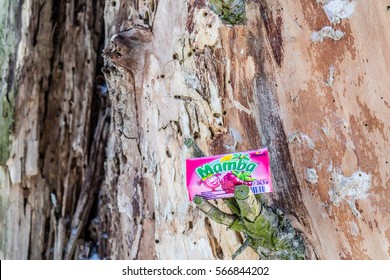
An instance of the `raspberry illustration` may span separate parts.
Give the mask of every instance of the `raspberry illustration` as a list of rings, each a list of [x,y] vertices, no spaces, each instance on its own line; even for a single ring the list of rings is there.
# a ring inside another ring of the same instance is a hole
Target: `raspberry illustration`
[[[233,171],[225,174],[225,175],[220,182],[223,190],[227,193],[230,194],[230,193],[234,193],[234,190],[235,186],[244,184],[250,186],[252,185],[252,181],[256,180],[256,178],[251,177],[250,172],[245,172]]]

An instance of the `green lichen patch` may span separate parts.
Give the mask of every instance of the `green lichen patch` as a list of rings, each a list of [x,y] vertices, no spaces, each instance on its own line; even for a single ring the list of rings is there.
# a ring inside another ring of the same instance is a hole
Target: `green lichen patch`
[[[13,99],[8,99],[5,93],[0,93],[0,165],[4,165],[9,157],[10,135],[11,130],[13,122]],[[13,98],[13,92],[8,96]]]
[[[4,0],[0,0],[0,81],[0,165],[4,165],[9,156],[10,136],[13,121],[14,105],[14,96],[15,94],[13,80],[8,77],[14,75],[13,70],[15,65],[16,42],[15,29],[17,25],[16,23],[17,19],[16,18],[18,6],[18,1]]]
[[[282,260],[305,259],[305,249],[302,238],[297,234],[286,217],[282,214],[264,205],[263,207],[262,213],[253,224],[246,223],[246,227],[248,230],[248,237],[251,241],[250,245],[263,259],[280,259]]]
[[[241,216],[251,222],[254,222],[258,216],[261,210],[261,206],[254,195],[250,190],[250,188],[246,185],[235,186],[235,190],[234,192],[236,199],[238,205],[241,213]]]
[[[222,21],[222,22],[226,24],[235,25],[244,24],[245,22],[245,0],[210,0],[210,4],[212,11],[216,13]]]
[[[233,213],[231,214],[225,213],[202,197],[196,196],[193,201],[207,216],[217,223],[225,225],[230,229],[242,233],[245,237],[245,241],[233,256],[233,258],[237,257],[248,245],[263,259],[298,260],[305,259],[305,246],[302,238],[295,230],[286,216],[281,210],[272,208],[267,205],[261,197],[253,195],[248,186],[244,185],[240,185],[235,187],[235,197],[223,200]]]
[[[241,205],[232,199],[224,200],[232,211],[239,216],[229,228],[243,233],[249,242],[249,246],[257,252],[262,259],[279,259],[284,260],[305,259],[305,247],[302,238],[296,232],[285,215],[279,210],[271,208],[265,204],[261,203],[261,200],[256,197],[257,201],[261,204],[261,212],[253,222],[244,217]]]

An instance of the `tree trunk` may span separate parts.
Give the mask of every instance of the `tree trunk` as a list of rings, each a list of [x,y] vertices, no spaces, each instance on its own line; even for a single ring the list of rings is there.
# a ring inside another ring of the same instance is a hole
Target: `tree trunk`
[[[1,208],[0,257],[12,259],[55,259],[72,258],[82,245],[79,239],[83,240],[85,225],[98,187],[104,159],[104,140],[99,139],[107,134],[104,118],[104,97],[100,98],[95,79],[100,38],[103,27],[103,1],[19,1],[1,0],[1,11],[9,17],[2,17],[2,39],[8,42],[6,56],[2,56],[2,80],[1,86],[2,108],[9,111],[2,113],[1,190]],[[7,148],[7,140],[11,142]]]
[[[96,249],[100,258],[123,259],[229,259],[244,241],[244,236],[211,221],[188,201],[185,185],[185,159],[197,155],[184,143],[190,137],[204,153],[210,155],[236,152],[268,147],[271,158],[274,192],[263,196],[271,206],[284,212],[304,240],[307,258],[332,259],[390,259],[389,170],[390,148],[388,144],[390,111],[390,90],[385,74],[390,66],[388,21],[390,16],[385,1],[366,2],[345,0],[253,1],[214,1],[195,0],[187,1],[60,1],[54,5],[46,1],[0,1],[7,4],[8,21],[2,20],[0,34],[6,41],[7,50],[1,52],[1,170],[0,258],[91,258]],[[99,77],[99,39],[105,37],[103,72],[108,86],[108,103],[104,83]],[[248,247],[238,258],[257,259],[258,255]],[[13,41],[8,34],[19,34]],[[216,201],[219,207],[224,207],[222,201]],[[103,5],[105,31],[102,23]]]

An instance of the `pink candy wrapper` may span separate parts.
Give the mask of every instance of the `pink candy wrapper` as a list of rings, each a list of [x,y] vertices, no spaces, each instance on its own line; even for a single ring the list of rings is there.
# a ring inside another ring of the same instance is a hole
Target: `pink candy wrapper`
[[[268,149],[261,149],[259,150],[206,157],[190,159],[186,159],[186,171],[187,187],[190,201],[192,201],[195,195],[199,195],[207,199],[225,198],[234,196],[234,190],[235,186],[244,184],[248,185],[254,194],[272,192],[272,187],[270,167]]]

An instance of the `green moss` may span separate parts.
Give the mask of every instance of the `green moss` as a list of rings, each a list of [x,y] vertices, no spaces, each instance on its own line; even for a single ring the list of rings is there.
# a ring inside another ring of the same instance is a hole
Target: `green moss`
[[[5,93],[1,93],[0,98],[0,165],[4,165],[8,158],[9,158],[10,136],[11,131],[13,122],[14,104],[13,99],[14,95],[12,92],[8,94],[8,98],[12,98],[11,100],[7,100],[7,96]]]
[[[14,69],[15,63],[18,37],[18,33],[15,29],[18,27],[17,18],[20,1],[8,0],[0,0],[0,229],[0,256],[7,257],[7,238],[6,240],[7,230],[8,196],[7,188],[9,188],[9,176],[7,168],[4,166],[9,157],[10,135],[12,129],[14,112],[15,88],[12,79],[9,79],[10,69]]]
[[[266,259],[304,259],[305,255],[305,249],[302,238],[296,233],[285,215],[274,210],[263,204],[263,210],[254,223],[246,223],[248,235],[251,240],[250,246]]]
[[[0,0],[0,77],[0,165],[4,165],[9,156],[10,134],[13,122],[14,106],[14,97],[15,93],[13,84],[9,84],[8,78],[10,66],[15,61],[16,45],[16,38],[14,30],[17,26],[16,21],[16,17],[18,6],[18,1],[4,0]]]
[[[249,246],[255,250],[262,259],[305,259],[305,249],[302,238],[297,234],[287,218],[281,211],[275,210],[262,203],[261,204],[261,212],[253,222],[250,221],[243,217],[244,216],[236,200],[232,199],[226,199],[225,201],[230,209],[238,216],[239,216],[229,228],[243,233],[249,241]],[[256,196],[258,201],[262,201]]]
[[[237,25],[238,24],[244,24],[245,22],[245,0],[210,0],[211,8],[219,17],[225,24]]]
[[[249,187],[250,186],[245,185],[235,186],[235,190],[234,192],[237,204],[239,205],[241,216],[251,222],[254,222],[258,216],[261,210],[261,206],[254,195],[251,191]]]
[[[188,148],[192,147],[193,149],[193,153],[194,157],[198,158],[199,157],[204,157],[206,156],[196,143],[194,139],[190,138],[186,138],[184,142],[184,145],[188,147]]]

